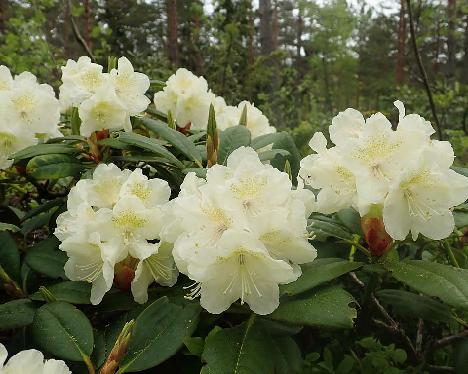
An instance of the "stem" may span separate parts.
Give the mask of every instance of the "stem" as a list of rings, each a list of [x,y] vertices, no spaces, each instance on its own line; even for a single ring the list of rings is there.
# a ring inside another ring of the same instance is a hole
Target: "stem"
[[[447,242],[443,242],[442,244],[445,249],[446,249],[449,259],[451,263],[454,267],[460,268],[460,266],[457,260],[454,255],[452,250],[450,246]]]
[[[417,62],[420,73],[422,77],[426,92],[429,102],[434,120],[436,127],[436,129],[439,140],[443,140],[443,135],[441,127],[436,111],[435,105],[433,99],[432,93],[429,84],[427,74],[422,61],[417,44],[414,25],[412,9],[411,4],[411,0],[406,0],[409,18],[410,31],[413,49]]]
[[[85,355],[82,355],[83,361],[86,364],[88,371],[89,374],[96,374],[96,372],[93,364],[89,356]]]

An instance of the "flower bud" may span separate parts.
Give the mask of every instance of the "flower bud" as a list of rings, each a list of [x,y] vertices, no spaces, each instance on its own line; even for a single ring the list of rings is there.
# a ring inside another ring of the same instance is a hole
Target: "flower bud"
[[[369,213],[361,218],[361,227],[364,234],[365,239],[367,243],[372,256],[380,257],[389,249],[391,245],[393,240],[387,232],[386,232],[382,217],[381,208],[377,206],[373,206],[369,212]]]
[[[131,288],[131,283],[135,276],[135,268],[137,263],[134,259],[130,258],[116,264],[114,270],[114,284],[120,289],[124,291],[129,291]]]

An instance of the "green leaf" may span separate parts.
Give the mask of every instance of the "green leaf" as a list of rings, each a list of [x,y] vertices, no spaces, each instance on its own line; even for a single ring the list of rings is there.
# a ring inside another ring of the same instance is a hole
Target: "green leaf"
[[[395,313],[403,317],[415,318],[416,319],[421,318],[425,320],[436,322],[447,322],[452,319],[449,307],[427,296],[415,294],[407,291],[394,289],[384,289],[378,291],[376,294],[379,300],[381,300],[384,304],[392,306]]]
[[[247,126],[247,119],[248,121],[247,114],[247,105],[244,105],[243,109],[242,110],[241,117],[240,117],[238,125],[241,126]]]
[[[102,146],[105,146],[117,149],[128,149],[130,148],[129,144],[126,143],[116,138],[106,138],[99,141],[98,144]]]
[[[258,154],[259,158],[262,162],[267,161],[274,159],[277,155],[280,155],[285,157],[289,155],[289,153],[287,150],[279,149],[272,149],[270,150],[269,150],[261,152]]]
[[[344,274],[357,269],[363,265],[361,262],[351,262],[337,258],[319,258],[310,263],[301,266],[302,270],[302,275],[294,282],[281,286],[281,293],[287,295],[295,295],[309,290],[323,283],[328,282]]]
[[[330,218],[325,216],[315,216],[308,220],[308,228],[311,233],[317,235],[318,239],[319,237],[325,238],[332,237],[345,240],[352,240],[353,238],[352,234],[346,228],[340,224],[334,221]]]
[[[453,166],[452,169],[458,173],[465,176],[466,177],[468,177],[468,168],[462,167],[457,167]]]
[[[21,219],[23,222],[41,213],[47,212],[51,209],[64,203],[64,199],[62,198],[57,198],[49,201],[26,213]]]
[[[71,304],[90,304],[90,300],[91,284],[86,282],[72,281],[66,281],[51,286],[47,286],[47,288],[58,301],[67,302]],[[42,301],[46,301],[42,293],[41,292],[37,292],[30,296],[32,300]]]
[[[204,339],[201,337],[186,337],[183,342],[186,347],[190,353],[192,355],[201,357],[204,347]]]
[[[15,280],[20,280],[20,255],[18,247],[15,241],[11,235],[7,232],[0,232],[0,265],[3,269],[9,276]]]
[[[48,154],[34,157],[27,163],[27,172],[32,175],[36,179],[57,179],[72,176],[74,177],[79,176],[83,168],[80,162],[74,157],[64,154]]]
[[[36,313],[32,327],[32,334],[35,340],[41,349],[57,357],[68,360],[75,361],[80,361],[87,356],[90,356],[93,350],[94,342],[93,330],[90,322],[84,313],[79,310],[72,305],[64,302],[54,302],[43,305]]]
[[[130,343],[126,354],[121,362],[119,373],[140,371],[153,367],[157,365],[176,353],[179,348],[183,345],[184,339],[192,334],[196,327],[199,319],[200,308],[198,304],[188,303],[184,307],[171,303],[167,297],[161,297],[150,305],[140,314],[136,320]]]
[[[7,231],[16,232],[20,230],[20,228],[15,225],[7,223],[0,222],[0,231]]]
[[[278,133],[278,138],[273,144],[272,149],[281,149],[285,150],[289,152],[289,156],[278,155],[271,161],[271,165],[279,170],[283,171],[287,159],[290,165],[294,184],[298,183],[297,182],[297,177],[300,167],[300,161],[301,157],[299,152],[290,134],[283,132]]]
[[[19,300],[14,300],[0,305],[0,330],[7,330],[26,326],[32,323],[35,313],[36,309],[31,301],[27,299],[21,299]]]
[[[174,146],[177,150],[195,162],[198,166],[202,167],[202,161],[200,153],[197,149],[192,141],[176,130],[169,128],[164,122],[145,117],[141,118],[142,124],[147,128],[157,134],[164,139]]]
[[[251,144],[250,146],[256,150],[260,149],[274,143],[275,141],[282,140],[283,136],[284,136],[283,133],[269,133],[271,134],[267,134],[259,136],[253,139],[252,138]]]
[[[59,241],[55,237],[51,236],[35,245],[29,249],[25,258],[26,263],[35,271],[51,278],[61,278],[66,279],[64,271],[64,266],[68,258],[66,254],[62,251],[58,250]]]
[[[363,235],[361,225],[361,218],[358,212],[355,210],[351,208],[347,208],[347,209],[340,210],[340,211],[336,213],[339,219],[344,225],[347,229],[348,229],[353,233],[358,234],[362,236]]]
[[[451,266],[420,260],[409,260],[401,261],[383,260],[382,265],[391,273],[394,278],[419,292],[432,296],[437,297],[447,304],[460,309],[468,310],[468,270],[457,268]]]
[[[273,354],[270,356],[274,358],[275,364],[275,374],[279,374],[282,373],[286,374],[295,373],[300,373],[302,368],[303,362],[300,349],[295,341],[288,336],[272,339],[272,343],[274,350]]]
[[[251,134],[247,127],[243,126],[235,126],[220,132],[219,148],[217,162],[221,165],[225,165],[228,157],[235,150],[242,146],[249,146],[251,141]]]
[[[67,154],[78,153],[80,150],[72,145],[66,144],[38,144],[23,149],[10,156],[11,159],[19,160],[24,159],[30,158],[41,155],[54,154]]]
[[[202,370],[202,374],[260,373],[265,374],[275,374],[274,363],[272,356],[272,352],[271,339],[265,332],[256,322],[255,315],[252,315],[249,320],[233,328],[222,329],[216,328],[210,332],[205,341],[205,345],[202,358],[206,363]]]
[[[137,134],[133,133],[120,133],[118,140],[124,143],[144,149],[161,156],[166,159],[171,163],[181,168],[184,167],[183,163],[176,158],[173,154],[164,147],[158,139],[149,138],[142,135]]]
[[[462,228],[466,226],[468,226],[468,212],[460,211],[454,211],[453,214],[455,222],[456,227],[458,228]]]
[[[317,290],[307,296],[300,298],[288,300],[285,299],[281,301],[280,306],[268,317],[277,320],[293,324],[337,328],[353,328],[353,320],[357,315],[356,310],[348,305],[354,301],[352,296],[340,287],[335,286]]]

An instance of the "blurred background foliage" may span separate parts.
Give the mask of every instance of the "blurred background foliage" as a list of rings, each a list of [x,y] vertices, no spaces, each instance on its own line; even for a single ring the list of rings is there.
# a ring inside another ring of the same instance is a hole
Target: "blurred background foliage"
[[[204,0],[0,0],[0,63],[8,65],[16,74],[28,69],[38,76],[41,81],[50,82],[57,88],[60,83],[60,66],[67,59],[90,53],[104,66],[109,55],[127,55],[139,70],[143,71],[153,79],[164,80],[178,67],[185,67],[206,78],[215,94],[224,96],[230,105],[245,99],[252,101],[263,110],[278,129],[290,129],[303,153],[308,152],[307,141],[316,130],[326,130],[332,116],[348,107],[355,107],[367,115],[380,110],[395,122],[398,115],[392,103],[397,98],[405,102],[409,112],[417,112],[434,122],[412,48],[406,0],[379,1],[353,0]],[[413,0],[412,5],[416,35],[423,63],[427,72],[444,138],[451,140],[456,150],[458,165],[466,165],[468,161],[468,2],[464,0]]]

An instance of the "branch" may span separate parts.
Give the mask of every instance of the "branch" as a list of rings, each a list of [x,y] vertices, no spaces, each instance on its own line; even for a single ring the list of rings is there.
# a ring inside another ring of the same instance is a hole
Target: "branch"
[[[411,0],[406,0],[407,4],[408,13],[409,17],[410,31],[413,49],[417,62],[424,84],[427,96],[428,96],[429,102],[434,120],[439,140],[442,140],[443,136],[441,127],[436,111],[435,105],[433,99],[432,93],[430,88],[426,71],[423,65],[420,53],[417,44],[411,4]]]
[[[78,42],[82,45],[86,52],[89,57],[96,63],[96,59],[92,52],[90,48],[81,34],[73,16],[71,12],[72,7],[71,6],[71,1],[69,0],[68,3],[70,11],[70,18],[74,35]]]
[[[468,337],[468,329],[465,330],[457,334],[446,336],[440,339],[435,341],[432,345],[432,349],[437,349],[449,345],[458,340],[463,338]]]

